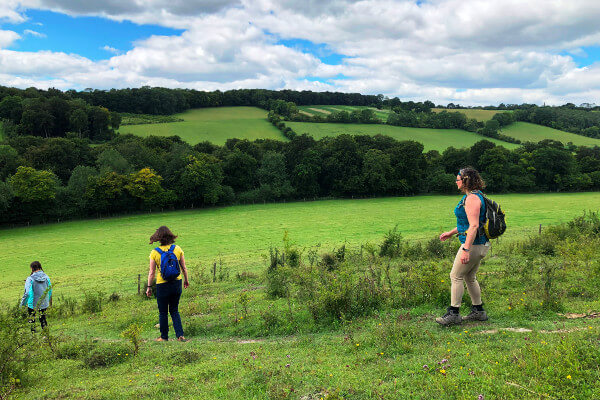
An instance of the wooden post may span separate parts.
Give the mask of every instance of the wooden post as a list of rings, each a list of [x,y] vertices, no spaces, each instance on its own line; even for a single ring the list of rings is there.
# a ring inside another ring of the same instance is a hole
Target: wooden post
[[[539,227],[539,232],[537,233],[541,234],[542,230],[542,224],[540,224]]]
[[[141,274],[138,274],[138,296],[141,292]]]
[[[213,267],[213,283],[216,282],[216,276],[217,264],[218,263],[214,262]]]

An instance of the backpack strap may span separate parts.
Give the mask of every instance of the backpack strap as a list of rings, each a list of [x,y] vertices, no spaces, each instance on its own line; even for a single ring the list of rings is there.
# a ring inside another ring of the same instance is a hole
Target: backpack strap
[[[172,244],[168,250],[169,252],[173,252],[175,247],[175,244]]]
[[[165,253],[164,251],[159,248],[161,247],[158,247],[154,249],[161,255]]]

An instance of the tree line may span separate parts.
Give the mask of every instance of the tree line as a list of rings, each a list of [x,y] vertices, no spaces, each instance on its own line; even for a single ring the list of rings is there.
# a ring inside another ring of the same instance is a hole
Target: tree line
[[[501,128],[514,122],[515,118],[512,112],[503,112],[494,115],[491,120],[484,122],[471,118],[467,118],[463,112],[448,112],[444,110],[438,113],[431,110],[432,103],[427,101],[423,103],[410,101],[394,106],[384,122],[372,108],[363,108],[350,111],[343,110],[332,112],[326,115],[316,114],[309,115],[300,111],[295,103],[282,100],[271,100],[266,104],[269,110],[268,119],[271,123],[281,130],[286,137],[290,138],[297,133],[285,125],[285,120],[300,122],[325,123],[381,124],[396,126],[438,129],[460,129],[512,143],[521,144],[520,140],[500,133]]]
[[[308,135],[295,135],[290,141],[229,139],[223,147],[206,142],[191,146],[177,137],[140,137],[124,134],[100,145],[91,145],[89,139],[75,138],[47,138],[32,136],[19,136],[0,142],[0,224],[17,224],[126,213],[146,210],[192,208],[224,204],[264,202],[332,197],[411,195],[426,193],[455,193],[455,175],[459,168],[469,164],[479,169],[492,192],[571,191],[600,189],[600,147],[565,147],[562,143],[548,140],[536,144],[526,143],[513,151],[483,140],[468,148],[458,149],[451,147],[441,153],[434,150],[425,152],[422,144],[414,141],[399,141],[387,136],[359,136],[343,135],[316,140]]]

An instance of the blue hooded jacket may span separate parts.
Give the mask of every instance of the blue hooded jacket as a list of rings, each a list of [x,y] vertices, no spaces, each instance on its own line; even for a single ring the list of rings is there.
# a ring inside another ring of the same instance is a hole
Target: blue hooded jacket
[[[26,279],[25,286],[25,290],[20,305],[33,309],[38,309],[42,310],[48,308],[52,293],[52,286],[49,278],[41,269],[33,273]]]

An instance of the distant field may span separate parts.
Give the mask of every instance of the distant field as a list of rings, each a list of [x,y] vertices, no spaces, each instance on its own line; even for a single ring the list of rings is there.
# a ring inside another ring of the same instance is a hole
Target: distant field
[[[222,145],[230,138],[236,138],[252,140],[259,139],[266,139],[287,140],[278,129],[268,122],[266,118],[267,112],[256,107],[219,107],[215,108],[204,108],[191,110],[172,116],[185,120],[182,122],[163,123],[121,126],[119,132],[123,134],[129,133],[145,137],[150,135],[165,136],[177,135],[190,144],[194,144],[204,141],[209,141],[213,143]]]
[[[452,112],[459,112],[465,114],[469,118],[475,119],[478,121],[486,121],[491,119],[495,114],[499,112],[504,112],[502,111],[491,110],[471,109],[445,109],[435,108],[431,110],[438,113],[443,111]]]
[[[546,139],[551,139],[560,141],[564,144],[571,142],[576,145],[591,146],[600,145],[600,139],[596,139],[574,134],[543,126],[524,122],[516,122],[502,129],[501,133],[518,139],[523,142],[527,141],[536,142]]]
[[[386,121],[390,110],[379,110],[373,107],[359,106],[333,105],[310,105],[306,106],[300,106],[297,108],[307,115],[316,115],[325,116],[335,112],[345,111],[350,112],[367,108],[371,109],[375,112],[376,116],[384,122]]]
[[[149,251],[154,247],[148,244],[148,238],[159,225],[167,225],[180,236],[177,242],[184,248],[190,270],[207,270],[214,260],[222,259],[224,264],[232,273],[249,270],[260,271],[265,267],[262,255],[266,255],[270,246],[281,246],[283,234],[288,230],[290,239],[301,247],[321,244],[320,252],[331,251],[334,247],[346,243],[350,246],[357,246],[366,242],[379,243],[386,232],[398,223],[399,230],[405,238],[416,240],[428,239],[451,227],[455,222],[452,211],[460,196],[427,196],[350,200],[339,200],[239,206],[140,215],[106,219],[69,222],[0,231],[0,236],[11,251],[0,252],[0,275],[2,279],[1,301],[15,302],[19,295],[31,261],[39,259],[62,294],[80,295],[83,290],[100,289],[108,293],[118,290],[130,293],[137,289],[137,274],[146,275]],[[600,193],[584,193],[497,195],[492,197],[499,202],[508,215],[509,229],[502,239],[509,240],[537,231],[539,224],[547,225],[571,219],[586,210],[597,210],[600,203]]]
[[[437,150],[442,151],[451,146],[459,148],[471,146],[484,138],[474,133],[455,129],[438,129],[420,128],[400,127],[377,124],[346,124],[320,123],[286,122],[297,134],[307,133],[317,139],[329,136],[337,136],[342,134],[363,135],[374,135],[378,134],[387,135],[399,140],[414,140],[423,143],[425,151],[432,150]],[[511,149],[518,147],[517,145],[494,139],[485,138],[505,147]]]

